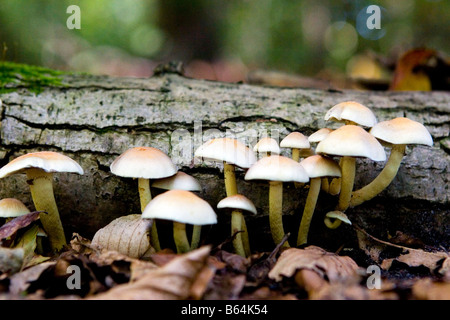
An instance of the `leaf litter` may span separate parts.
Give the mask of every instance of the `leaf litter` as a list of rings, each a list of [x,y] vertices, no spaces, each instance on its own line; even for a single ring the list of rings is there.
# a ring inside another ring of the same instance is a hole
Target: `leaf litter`
[[[122,240],[131,251],[124,250],[84,238],[78,234],[74,234],[68,248],[57,256],[47,257],[37,253],[37,236],[39,221],[35,212],[27,217],[11,221],[9,226],[0,228],[2,240],[11,239],[15,241],[3,241],[0,250],[0,299],[11,299],[142,300],[287,300],[309,299],[313,300],[334,299],[338,300],[449,299],[450,281],[450,258],[446,250],[433,248],[422,249],[420,243],[413,248],[394,242],[377,239],[357,226],[353,226],[358,238],[358,250],[364,253],[370,263],[380,269],[381,286],[375,290],[368,287],[373,273],[367,272],[368,265],[338,252],[330,252],[323,248],[311,245],[300,248],[281,248],[289,235],[271,252],[255,253],[246,258],[224,249],[224,245],[213,247],[206,245],[185,254],[178,254],[169,249],[157,252],[139,247],[144,243],[147,247],[143,228],[138,233],[138,247],[134,247],[127,232]],[[67,287],[72,275],[68,266],[76,266],[81,274],[79,286],[75,289]],[[141,228],[136,219],[129,219],[127,223],[134,224],[134,230]],[[403,272],[403,278],[398,276],[399,269]]]

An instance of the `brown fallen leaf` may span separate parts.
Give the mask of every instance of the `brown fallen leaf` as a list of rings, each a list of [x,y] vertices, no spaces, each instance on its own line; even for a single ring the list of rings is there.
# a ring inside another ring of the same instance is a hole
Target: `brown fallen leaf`
[[[152,219],[142,219],[140,214],[134,214],[120,217],[114,220],[106,226],[97,231],[92,240],[92,244],[99,246],[108,250],[114,250],[134,258],[140,258],[153,249],[150,244],[149,231],[152,223]]]
[[[312,300],[397,300],[399,299],[398,295],[394,292],[387,290],[387,291],[375,289],[369,289],[355,282],[347,283],[345,281],[342,283],[338,282],[334,283],[330,283],[325,285],[321,287],[317,290],[310,292],[309,299]]]
[[[2,226],[0,228],[0,240],[2,240],[12,236],[13,235],[19,230],[28,226],[33,222],[39,219],[39,215],[42,211],[36,211],[28,213],[22,216],[17,217],[6,223]]]
[[[88,299],[101,300],[169,300],[200,299],[199,295],[207,288],[202,289],[198,287],[199,284],[198,279],[203,271],[211,275],[207,262],[211,248],[210,246],[203,246],[203,247],[185,254],[180,255],[162,267],[149,272],[135,282],[118,285],[103,293],[92,296]],[[207,282],[206,279],[202,279],[203,285]],[[197,286],[193,293],[193,284]]]
[[[450,257],[448,253],[442,251],[430,252],[419,249],[410,248],[378,239],[372,236],[360,228],[356,226],[355,227],[357,231],[359,246],[364,251],[376,262],[384,269],[387,270],[391,267],[393,262],[396,261],[404,263],[410,267],[418,267],[423,266],[429,269],[431,273],[437,272],[442,273],[446,271],[442,269],[445,265],[440,262],[443,262]],[[398,251],[398,256],[394,258],[382,259],[381,254],[391,247]]]
[[[12,297],[18,296],[24,293],[28,288],[31,282],[35,281],[40,277],[43,272],[52,267],[56,264],[56,261],[47,261],[34,266],[13,275],[10,278],[9,292]]]
[[[412,289],[413,298],[421,300],[450,300],[450,282],[440,282],[434,281],[429,278],[419,279],[413,286]]]
[[[302,269],[308,269],[315,272],[325,279],[332,283],[348,277],[353,277],[357,276],[358,265],[349,257],[345,256],[339,256],[333,253],[328,252],[317,246],[309,246],[304,249],[292,248],[283,251],[275,265],[269,273],[269,278],[280,281],[285,277],[291,277],[295,276],[296,272]]]

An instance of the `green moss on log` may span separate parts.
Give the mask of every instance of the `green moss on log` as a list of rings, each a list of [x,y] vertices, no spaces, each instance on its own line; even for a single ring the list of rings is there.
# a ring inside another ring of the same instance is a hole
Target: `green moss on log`
[[[20,64],[9,62],[0,62],[0,94],[15,91],[17,87],[25,87],[32,92],[38,94],[46,87],[51,86],[65,86],[62,82],[63,75],[68,74],[68,73],[61,71],[49,69],[42,67]]]

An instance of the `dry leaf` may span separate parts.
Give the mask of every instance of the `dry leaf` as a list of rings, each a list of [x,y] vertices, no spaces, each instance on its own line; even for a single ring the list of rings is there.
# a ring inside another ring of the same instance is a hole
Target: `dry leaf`
[[[305,269],[313,270],[324,278],[331,282],[338,281],[347,277],[352,277],[357,274],[358,266],[350,257],[344,256],[339,256],[333,253],[328,252],[316,246],[310,246],[304,249],[291,248],[283,251],[275,265],[269,273],[269,278],[273,279],[277,281],[281,281],[283,277],[293,277],[298,270]]]
[[[353,282],[349,283],[338,283],[330,283],[310,293],[309,298],[311,300],[395,300],[399,299],[398,295],[393,292],[374,289],[368,289],[368,288]]]
[[[24,252],[23,248],[13,248],[15,249],[0,247],[0,273],[8,273],[13,274],[20,271],[22,267],[24,259]]]
[[[450,283],[446,282],[435,282],[428,278],[424,279],[420,279],[413,285],[412,290],[413,295],[416,299],[425,300],[450,300]]]
[[[17,217],[6,223],[2,226],[0,228],[0,240],[10,237],[15,234],[18,230],[26,227],[39,218],[40,211],[35,211],[29,213],[22,216]]]
[[[207,262],[210,251],[210,246],[205,246],[196,250],[179,256],[162,267],[151,271],[135,282],[119,285],[104,293],[92,297],[91,299],[102,300],[175,300],[193,298],[198,298],[198,295],[201,290],[196,286],[195,292],[191,292],[194,284],[198,285],[197,280],[205,268],[209,268]]]
[[[151,248],[149,236],[149,231],[152,223],[152,219],[142,219],[140,214],[132,214],[115,219],[109,224],[103,228],[97,231],[92,240],[92,244],[108,250],[113,250],[129,256],[133,258],[140,258],[150,250]]]
[[[398,257],[390,259],[386,259],[381,263],[381,267],[387,271],[391,266],[393,261],[398,261],[406,264],[411,267],[416,267],[423,266],[428,268],[432,273],[438,268],[441,261],[449,257],[448,253],[442,252],[427,252],[420,249],[405,248],[405,253],[400,254]]]
[[[41,275],[45,271],[56,264],[56,261],[48,261],[34,266],[27,269],[21,272],[17,273],[10,277],[10,284],[9,288],[10,294],[18,296],[27,290],[31,282],[37,280]]]

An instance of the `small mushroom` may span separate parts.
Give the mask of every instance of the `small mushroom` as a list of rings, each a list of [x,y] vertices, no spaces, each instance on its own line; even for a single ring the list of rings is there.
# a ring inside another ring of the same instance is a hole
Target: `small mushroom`
[[[336,195],[339,194],[340,190],[340,182],[341,184],[340,178],[336,178],[332,179],[331,184],[328,179],[329,178],[324,177],[326,178],[322,178],[321,188],[323,191],[328,193],[332,195]],[[316,131],[308,137],[308,141],[312,144],[316,144],[323,140],[329,133],[333,131],[332,129],[328,128],[322,128]]]
[[[24,215],[30,213],[30,211],[23,203],[23,202],[17,199],[13,198],[5,198],[1,200],[0,201],[0,217],[2,218],[6,218],[6,220]]]
[[[67,172],[83,174],[83,170],[78,163],[66,156],[55,152],[43,151],[41,152],[29,153],[13,160],[0,169],[0,179],[15,173],[25,172],[27,175],[28,182],[33,200],[36,210],[46,212],[46,213],[39,215],[44,229],[48,234],[50,243],[52,250],[57,251],[61,250],[66,244],[66,240],[63,227],[60,218],[53,191],[53,173],[58,172]]]
[[[255,153],[241,142],[235,139],[229,138],[218,138],[207,141],[195,151],[195,157],[198,157],[211,160],[223,162],[224,168],[224,175],[226,194],[229,196],[237,194],[237,186],[235,174],[235,166],[246,169],[256,162],[256,158]]]
[[[114,160],[110,166],[111,173],[121,177],[134,178],[138,178],[138,187],[140,199],[141,212],[143,212],[145,208],[152,198],[150,187],[150,179],[158,179],[176,175],[177,169],[170,158],[163,152],[157,148],[149,147],[134,147],[127,150]],[[151,232],[151,242],[154,249],[158,251],[161,250],[155,221],[153,222]]]
[[[179,190],[194,191],[196,192],[201,191],[201,186],[198,180],[186,173],[179,170],[174,176],[156,180],[153,182],[152,187],[165,190]],[[200,241],[201,233],[201,225],[194,225],[193,227],[191,243],[191,249],[196,249]]]
[[[269,190],[269,215],[270,227],[273,239],[277,246],[282,241],[285,234],[284,231],[282,218],[283,182],[308,182],[309,178],[305,170],[300,163],[284,156],[274,155],[272,156],[262,158],[249,168],[244,178],[246,180],[268,180],[270,185]],[[286,241],[283,246],[286,248],[290,246]]]
[[[200,158],[222,162],[224,167],[224,179],[226,194],[228,197],[238,193],[235,171],[235,166],[245,169],[247,169],[256,162],[256,157],[254,151],[249,148],[237,139],[227,138],[217,138],[208,141],[198,148],[195,152],[194,156]],[[243,219],[242,224],[243,231],[247,232],[245,221]],[[244,245],[248,246],[248,244],[244,240]]]
[[[391,153],[383,169],[380,173],[371,183],[360,189],[352,193],[352,197],[350,203],[351,207],[359,205],[366,201],[371,199],[387,188],[395,177],[397,173],[406,150],[406,145],[422,145],[433,146],[433,140],[429,132],[421,123],[403,117],[399,117],[391,120],[381,122],[374,126],[369,132],[383,143],[391,145]]]
[[[301,157],[307,157],[313,154],[308,138],[299,132],[292,132],[284,138],[280,143],[280,147],[286,148],[290,148],[292,151],[292,156],[291,156],[293,160],[298,162]]]
[[[341,212],[342,211],[334,210],[336,211],[331,211],[326,214],[324,220],[325,225],[330,229],[334,229],[336,228],[343,222],[347,224],[352,225],[351,221],[350,221],[345,213]]]
[[[242,220],[244,222],[243,211],[249,212],[255,214],[257,213],[256,207],[254,206],[253,202],[246,197],[240,194],[235,194],[237,195],[230,196],[223,199],[217,204],[217,208],[220,209],[228,208],[233,210],[231,218],[231,233],[232,235],[236,234],[233,240],[233,245],[236,253],[244,257],[249,256],[251,252],[249,247],[244,246],[243,238],[247,238],[248,242],[248,233],[242,230]]]
[[[304,159],[300,162],[310,178],[310,186],[303,213],[299,229],[297,241],[297,246],[307,243],[308,236],[310,225],[316,205],[321,187],[321,182],[323,177],[341,177],[341,170],[339,165],[332,159],[319,155],[314,155]]]
[[[153,219],[163,219],[173,221],[173,235],[178,254],[191,251],[191,246],[189,243],[186,232],[186,224],[199,225],[209,225],[217,223],[217,217],[212,207],[204,200],[190,191],[182,190],[169,190],[155,197],[146,207],[142,214],[142,218]]]
[[[330,133],[327,137],[318,144],[316,150],[317,154],[324,154],[334,156],[341,156],[341,167],[342,177],[341,188],[337,210],[344,211],[348,208],[354,183],[355,175],[356,157],[366,157],[375,161],[385,161],[386,155],[382,146],[377,139],[362,128],[354,125],[345,125]]]
[[[351,124],[354,125],[358,125],[366,127],[373,127],[377,122],[376,116],[374,114],[370,109],[363,105],[357,102],[353,101],[346,101],[338,104],[329,109],[323,119],[332,121],[341,122],[347,125]]]
[[[268,137],[264,137],[257,142],[253,148],[253,152],[254,151],[264,156],[269,156],[273,154],[280,154],[280,147],[275,139]]]

